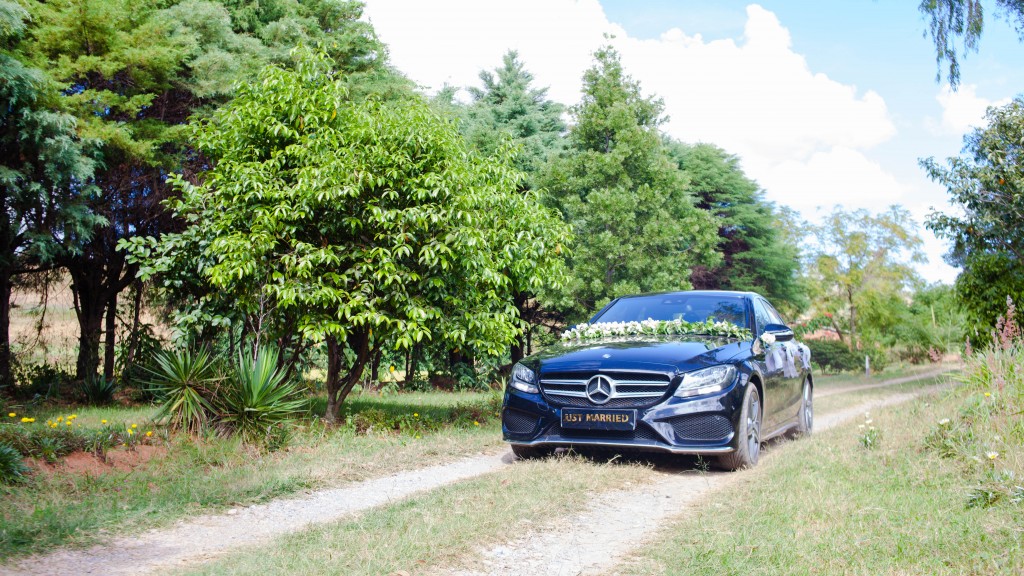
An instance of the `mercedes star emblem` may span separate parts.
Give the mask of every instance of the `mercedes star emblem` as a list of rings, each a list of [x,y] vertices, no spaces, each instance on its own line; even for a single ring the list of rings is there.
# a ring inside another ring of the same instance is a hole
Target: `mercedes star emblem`
[[[598,405],[602,405],[608,402],[613,395],[614,389],[612,380],[608,377],[603,375],[596,375],[587,382],[586,391],[586,395],[591,402]]]

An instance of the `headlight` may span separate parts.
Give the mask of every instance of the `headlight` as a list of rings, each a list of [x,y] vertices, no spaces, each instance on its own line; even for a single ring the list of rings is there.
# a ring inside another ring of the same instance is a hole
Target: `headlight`
[[[511,387],[526,393],[539,393],[539,389],[537,385],[537,379],[534,371],[521,364],[517,363],[513,367],[509,383]]]
[[[719,365],[685,374],[674,396],[679,397],[687,397],[703,395],[720,391],[729,385],[734,380],[736,373],[735,367],[731,365]]]

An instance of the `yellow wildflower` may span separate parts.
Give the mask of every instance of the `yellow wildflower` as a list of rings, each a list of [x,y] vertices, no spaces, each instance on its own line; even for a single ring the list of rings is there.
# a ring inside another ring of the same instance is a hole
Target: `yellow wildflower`
[[[989,392],[985,392],[984,395],[986,397],[990,397],[991,395],[991,393]]]
[[[29,423],[33,423],[35,422],[35,418],[34,417],[31,417],[27,419]]]
[[[64,419],[64,417],[62,416],[58,416],[57,418],[57,422],[62,422]]]
[[[68,426],[72,426],[73,422],[70,420],[68,420],[64,423]]]
[[[480,423],[478,421],[474,421],[474,426],[480,426]]]
[[[29,422],[29,418],[27,417],[22,417],[21,420],[22,423],[27,423]]]
[[[391,365],[389,368],[389,372],[395,372],[395,366]]]
[[[414,417],[417,418],[419,417],[419,414],[418,413],[414,413]]]
[[[146,434],[147,437],[151,437],[153,434],[153,432],[151,431],[147,431]]]
[[[987,458],[991,460],[992,460],[996,459],[999,455],[999,453],[994,451],[991,451],[986,453]]]
[[[130,436],[134,434],[134,431],[132,429],[128,429],[127,433],[128,433],[129,437]]]
[[[7,415],[12,418],[13,418],[17,416],[18,415],[14,412],[11,412]]]
[[[104,425],[108,423],[109,422],[105,419],[102,419],[101,422],[101,424],[105,424]]]
[[[133,423],[131,426],[132,430],[133,429],[137,428],[137,424]]]

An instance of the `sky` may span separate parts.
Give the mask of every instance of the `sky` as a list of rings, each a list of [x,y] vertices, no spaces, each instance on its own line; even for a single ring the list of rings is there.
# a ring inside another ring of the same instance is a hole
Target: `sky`
[[[964,135],[983,124],[986,107],[1003,104],[1024,91],[1024,46],[1006,21],[998,18],[990,0],[978,53],[969,53],[961,61],[961,86],[955,91],[936,77],[935,51],[916,0],[801,0],[752,2],[691,0],[518,0],[511,2],[468,0],[367,0],[364,15],[389,47],[392,63],[429,94],[445,86],[480,86],[479,72],[499,67],[503,53],[512,48],[551,99],[570,105],[579,102],[582,75],[593,63],[593,51],[609,42],[620,52],[625,70],[640,84],[644,94],[663,98],[668,120],[662,129],[680,141],[712,143],[739,157],[744,171],[762,187],[768,200],[797,210],[812,223],[838,206],[879,212],[896,203],[909,209],[919,224],[928,263],[917,266],[923,279],[951,284],[958,271],[942,262],[947,245],[922,226],[931,210],[950,211],[946,189],[928,179],[918,160],[930,157],[943,161],[962,152]]]

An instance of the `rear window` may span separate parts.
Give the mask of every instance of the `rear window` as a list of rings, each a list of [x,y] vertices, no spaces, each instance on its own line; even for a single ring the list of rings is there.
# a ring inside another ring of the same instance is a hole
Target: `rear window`
[[[741,328],[748,328],[746,320],[745,306],[742,298],[699,295],[663,295],[659,296],[645,296],[625,298],[618,301],[591,322],[620,322],[641,321],[649,319],[668,321],[680,319],[689,322],[701,322],[708,320],[730,322]]]

